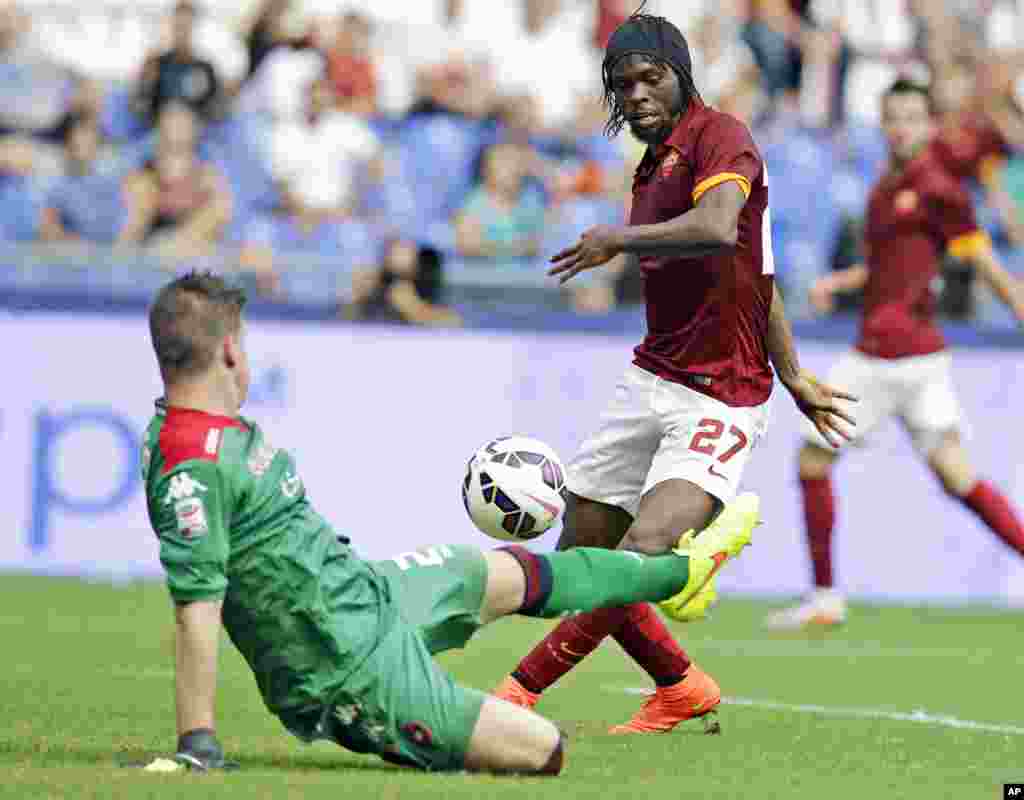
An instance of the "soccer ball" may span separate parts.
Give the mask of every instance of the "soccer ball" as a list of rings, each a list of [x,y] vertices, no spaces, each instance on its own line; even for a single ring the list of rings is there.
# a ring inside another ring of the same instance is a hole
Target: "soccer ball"
[[[463,501],[471,520],[486,536],[505,541],[519,541],[532,539],[550,529],[564,513],[566,495],[564,469],[556,453],[542,442],[522,436],[508,436],[493,440],[478,450],[469,461],[462,486]]]

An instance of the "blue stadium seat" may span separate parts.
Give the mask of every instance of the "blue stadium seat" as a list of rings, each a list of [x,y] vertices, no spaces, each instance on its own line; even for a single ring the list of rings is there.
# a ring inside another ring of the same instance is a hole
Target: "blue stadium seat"
[[[829,267],[831,255],[840,229],[841,217],[839,206],[822,192],[829,192],[839,165],[832,143],[827,133],[799,128],[774,129],[762,147],[769,174],[769,201],[773,222],[772,231],[777,273],[781,283],[800,287],[799,292],[803,293],[813,278]]]
[[[579,157],[585,161],[594,161],[600,163],[606,170],[622,170],[625,166],[625,159],[621,146],[618,142],[609,139],[602,134],[594,134],[577,139],[576,146]]]
[[[244,217],[254,213],[271,211],[279,206],[281,198],[269,166],[267,155],[268,122],[259,114],[245,114],[232,116],[207,126],[200,144],[200,156],[214,163],[221,169],[229,183],[235,199],[236,213]]]
[[[835,205],[840,217],[847,219],[862,219],[866,211],[867,200],[870,192],[870,184],[850,165],[844,164],[838,166],[832,178],[830,189],[832,201]]]
[[[100,127],[105,138],[115,141],[131,141],[145,136],[149,129],[146,121],[140,118],[131,108],[131,103],[133,87],[129,85],[118,84],[110,87],[106,93],[100,115]]]
[[[815,281],[831,269],[831,243],[823,240],[792,235],[784,235],[774,240],[776,263],[782,266],[778,271],[778,278],[785,296],[787,312],[793,319],[809,316],[811,312],[807,293]]]
[[[849,123],[845,128],[837,132],[837,148],[843,161],[851,165],[866,183],[872,184],[878,180],[885,171],[888,159],[888,147],[884,135],[878,126],[854,123]]]
[[[0,178],[0,241],[13,242],[28,242],[37,240],[39,236],[43,210],[45,206],[45,197],[41,188],[29,178],[6,176]]]
[[[380,182],[365,182],[361,192],[362,213],[377,229],[382,236],[394,235],[400,232],[409,237],[419,238],[423,234],[419,230],[423,216],[418,207],[407,158],[402,150],[396,148],[387,151],[384,164],[385,174]]]
[[[47,206],[55,209],[59,213],[63,226],[69,231],[89,241],[100,243],[114,243],[126,217],[126,209],[123,199],[121,176],[115,174],[95,173],[87,176],[66,175],[58,178],[50,187],[47,193]]]
[[[477,164],[484,141],[485,123],[448,114],[438,113],[415,116],[408,122],[402,135],[402,143],[409,155],[406,163],[421,216],[430,220],[447,219],[461,207],[463,201],[475,182]]]
[[[624,210],[620,203],[601,197],[573,197],[559,205],[550,212],[551,222],[546,226],[544,240],[542,244],[542,255],[549,255],[555,253],[576,242],[582,233],[594,226],[605,224],[623,224]]]

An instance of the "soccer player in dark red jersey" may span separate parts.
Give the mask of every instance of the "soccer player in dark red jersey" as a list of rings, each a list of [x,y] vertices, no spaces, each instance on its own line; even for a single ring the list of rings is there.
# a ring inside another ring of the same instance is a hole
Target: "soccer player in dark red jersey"
[[[951,358],[935,319],[936,301],[932,288],[945,252],[967,261],[1024,323],[1024,292],[999,263],[986,236],[976,223],[970,198],[960,179],[946,170],[933,145],[935,123],[927,87],[900,80],[883,97],[882,120],[891,151],[891,168],[874,189],[869,199],[865,236],[867,262],[823,277],[812,289],[813,303],[822,310],[829,308],[836,292],[864,289],[864,312],[858,344],[835,365],[829,379],[841,382],[859,395],[857,439],[862,441],[881,421],[895,415],[909,432],[919,452],[950,496],[964,504],[1009,546],[1024,555],[1024,526],[1006,498],[993,485],[976,477],[960,439],[961,412],[952,381]],[[790,628],[841,623],[846,617],[845,599],[834,589],[831,547],[836,507],[829,473],[839,453],[810,428],[800,454],[800,478],[816,590],[805,602],[768,617],[770,627]]]
[[[586,545],[652,554],[665,552],[687,535],[721,524],[737,524],[748,511],[732,504],[745,464],[765,429],[773,383],[772,365],[800,408],[825,438],[837,442],[847,417],[836,401],[850,398],[819,383],[800,368],[773,277],[767,180],[763,161],[744,124],[703,104],[693,83],[688,45],[679,30],[665,19],[637,13],[616,29],[608,44],[602,70],[610,116],[608,131],[616,134],[625,124],[649,147],[635,175],[629,226],[600,226],[585,232],[577,244],[553,257],[552,273],[564,281],[619,257],[638,258],[645,279],[648,331],[601,421],[569,466],[569,501],[559,549]],[[517,666],[495,693],[521,706],[534,706],[542,692],[611,635],[652,678],[657,691],[632,720],[612,732],[662,732],[686,719],[709,715],[721,701],[718,685],[687,658],[650,604],[637,604],[567,618]],[[669,604],[662,606],[679,619],[688,619]],[[704,595],[706,609],[714,590]]]
[[[931,92],[938,118],[938,123],[932,146],[936,159],[953,175],[962,179],[975,179],[987,184],[995,171],[1010,153],[1011,147],[1007,134],[1014,134],[1023,121],[1006,93],[992,89],[983,96],[979,90],[975,65],[965,60],[958,60],[939,67]]]

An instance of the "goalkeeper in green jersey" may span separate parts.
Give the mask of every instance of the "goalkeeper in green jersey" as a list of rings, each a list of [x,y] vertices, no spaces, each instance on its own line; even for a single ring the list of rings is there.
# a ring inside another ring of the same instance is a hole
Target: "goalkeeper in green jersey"
[[[516,546],[485,552],[472,547],[436,545],[374,563],[360,558],[311,505],[291,454],[270,444],[256,424],[238,415],[251,378],[244,343],[243,294],[214,275],[192,273],[161,289],[150,311],[150,331],[165,390],[146,435],[142,460],[149,516],[160,543],[160,557],[175,606],[177,761],[202,770],[227,766],[215,733],[214,706],[220,624],[252,669],[265,704],[290,732],[306,742],[324,738],[356,752],[374,753],[390,761],[424,769],[556,774],[561,768],[564,744],[558,728],[534,713],[455,683],[434,661],[431,654],[464,646],[479,627],[509,613],[548,618],[573,611],[669,598],[683,606],[704,587],[722,563],[748,543],[757,500],[748,494],[745,509],[690,540],[689,550],[656,557],[587,548],[541,555]]]

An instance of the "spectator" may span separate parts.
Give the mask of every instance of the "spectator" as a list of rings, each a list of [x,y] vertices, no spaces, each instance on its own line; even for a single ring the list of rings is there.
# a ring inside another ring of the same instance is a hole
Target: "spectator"
[[[342,17],[334,42],[327,55],[327,71],[339,109],[361,115],[370,115],[377,110],[377,76],[370,49],[372,26],[368,18],[356,12],[349,12]]]
[[[700,86],[703,100],[719,109],[722,99],[730,98],[742,88],[760,80],[760,75],[754,55],[750,48],[739,36],[739,20],[716,11],[702,16],[697,22],[692,39],[693,70],[696,84]]]
[[[440,112],[459,115],[472,119],[484,118],[493,111],[497,97],[492,66],[491,62],[484,56],[468,56],[462,53],[455,53],[446,60],[424,68],[419,74],[417,91],[418,99],[410,111],[411,115]]]
[[[44,56],[41,52],[27,44],[25,35],[29,29],[30,21],[14,3],[0,0],[0,134],[42,134],[56,127],[67,109],[69,97],[75,98],[74,83],[69,73]]]
[[[102,137],[99,121],[95,116],[70,116],[65,124],[64,159],[63,175],[55,181],[47,195],[47,205],[44,210],[40,238],[49,241],[89,241],[99,243],[114,243],[124,217],[124,207],[119,178],[115,175],[100,169]]]
[[[575,198],[614,206],[613,219],[607,220],[608,224],[621,222],[620,215],[625,192],[629,189],[633,171],[627,169],[623,137],[610,140],[603,134],[607,111],[598,97],[580,97],[576,104],[576,111],[572,124],[568,129],[565,156],[557,166],[556,176],[549,186],[554,204],[558,205]],[[561,234],[569,240],[577,239],[582,230]],[[587,227],[600,222],[591,222]]]
[[[500,144],[492,147],[485,153],[482,170],[482,182],[470,195],[455,222],[456,244],[459,253],[465,257],[498,259],[534,257],[538,254],[545,221],[545,211],[543,203],[536,193],[528,191],[523,187],[528,169],[522,147],[509,144]]]
[[[584,7],[555,0],[525,0],[522,7],[523,21],[523,35],[508,35],[500,39],[500,50],[494,55],[497,68],[496,82],[502,94],[512,95],[526,93],[535,94],[540,102],[541,127],[549,131],[557,130],[572,122],[577,97],[598,90],[599,62],[588,38],[588,12]]]
[[[280,201],[276,215],[255,217],[241,234],[243,267],[258,274],[260,292],[281,295],[284,289],[274,271],[276,256],[283,253],[306,256],[329,261],[332,267],[351,266],[361,269],[372,268],[378,261],[378,242],[368,225],[355,218],[362,205],[359,189],[364,177],[374,180],[383,170],[379,142],[363,118],[335,109],[331,87],[326,75],[321,74],[310,81],[304,95],[305,115],[298,120],[279,124],[271,137],[271,171],[277,184]]]
[[[145,60],[136,99],[136,111],[150,122],[154,122],[165,105],[172,101],[181,101],[206,120],[217,114],[220,98],[220,84],[217,73],[211,62],[198,56],[194,48],[194,38],[196,7],[191,0],[178,0],[173,12],[170,50],[160,54],[152,54]]]
[[[384,262],[380,270],[357,270],[353,273],[352,302],[342,308],[342,316],[348,319],[372,321],[395,321],[413,324],[440,326],[461,325],[461,317],[454,311],[438,303],[441,292],[441,266],[439,252],[428,248],[419,248],[408,240],[396,239],[386,246]]]
[[[163,107],[157,120],[156,141],[153,156],[144,166],[127,177],[124,186],[127,219],[118,236],[119,243],[149,243],[173,255],[184,256],[207,251],[218,240],[231,217],[232,199],[225,180],[215,167],[200,160],[197,153],[198,117],[187,105],[173,101]]]
[[[311,37],[304,37],[293,42],[291,47],[274,47],[263,59],[259,68],[250,78],[242,88],[236,108],[266,116],[276,123],[293,122],[306,114],[306,95],[296,88],[306,86],[324,71],[325,61],[323,55],[314,45]]]
[[[592,45],[596,51],[604,50],[612,34],[629,16],[632,9],[628,0],[598,0],[596,17],[593,29]]]
[[[300,227],[311,229],[324,220],[340,221],[352,216],[359,206],[357,190],[360,174],[374,175],[380,171],[380,144],[365,121],[351,114],[334,109],[331,85],[322,74],[310,83],[306,92],[306,109],[304,119],[280,125],[273,135],[272,152],[272,170],[280,185],[284,211],[298,220]]]
[[[773,99],[795,88],[794,61],[791,43],[796,38],[799,28],[798,18],[793,14],[786,0],[755,0],[750,5],[749,17],[744,25],[742,35],[744,40],[756,57],[763,78],[765,92]]]
[[[280,48],[302,47],[306,42],[305,37],[296,35],[290,28],[290,14],[292,7],[292,0],[263,0],[253,18],[242,33],[248,56],[247,78],[256,73],[270,54]]]
[[[941,123],[933,146],[947,169],[962,179],[974,178],[983,182],[994,172],[1010,147],[989,117],[986,107],[987,99],[981,96],[975,74],[976,68],[972,59],[961,56],[944,63],[935,65],[932,83],[932,97]]]

